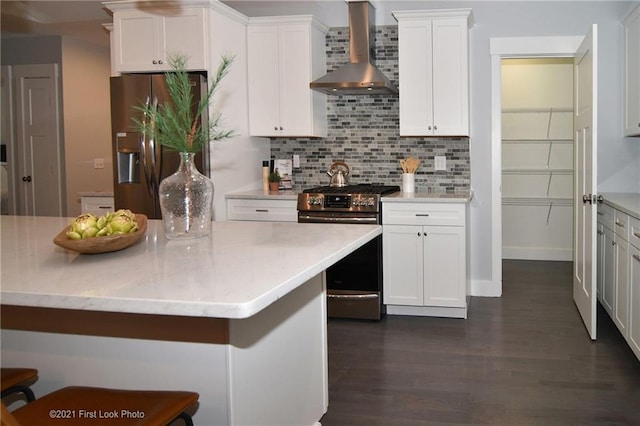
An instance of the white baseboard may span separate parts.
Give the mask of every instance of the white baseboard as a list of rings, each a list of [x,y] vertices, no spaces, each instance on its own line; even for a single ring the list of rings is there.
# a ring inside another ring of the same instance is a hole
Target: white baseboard
[[[534,260],[557,261],[573,261],[573,248],[560,248],[538,247],[511,247],[503,247],[502,254],[503,259],[522,260]]]
[[[497,282],[490,280],[472,280],[470,292],[471,296],[476,297],[501,297],[502,293],[502,286],[501,282]]]

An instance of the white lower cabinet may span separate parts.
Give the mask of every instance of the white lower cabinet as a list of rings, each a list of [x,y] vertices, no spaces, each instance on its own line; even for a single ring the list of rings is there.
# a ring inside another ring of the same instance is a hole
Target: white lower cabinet
[[[81,210],[82,214],[89,213],[93,214],[97,216],[101,216],[106,213],[115,211],[114,206],[114,196],[90,196],[82,195],[81,198]]]
[[[385,202],[383,206],[383,299],[389,314],[435,316],[467,318],[467,300],[466,219],[465,204],[429,204],[425,203]]]
[[[629,307],[628,305],[629,299],[629,243],[617,235],[614,236],[614,255],[615,275],[614,282],[616,283],[615,290],[614,314],[613,319],[620,332],[625,336],[627,335]]]
[[[630,245],[629,254],[629,277],[631,285],[629,289],[629,315],[628,336],[627,341],[636,356],[640,359],[640,248]]]
[[[598,299],[640,361],[640,220],[608,205],[599,205],[598,212]]]
[[[248,199],[227,199],[227,216],[228,220],[243,221],[260,221],[283,222],[297,222],[297,199],[277,199],[273,198],[267,199]]]

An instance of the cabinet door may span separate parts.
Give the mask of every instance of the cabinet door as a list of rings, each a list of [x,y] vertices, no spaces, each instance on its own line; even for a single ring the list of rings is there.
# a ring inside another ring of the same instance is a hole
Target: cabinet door
[[[249,104],[250,134],[254,136],[280,136],[280,116],[279,95],[280,91],[279,64],[279,39],[277,26],[256,26],[248,28],[248,87],[250,100]]]
[[[449,307],[466,307],[466,287],[465,242],[464,227],[424,227],[423,235],[424,247],[424,305],[428,306]]]
[[[614,322],[623,336],[627,337],[627,329],[629,314],[629,246],[628,242],[617,235],[614,236],[615,263],[615,291]]]
[[[602,273],[603,271],[603,282],[602,305],[612,319],[614,315],[613,311],[615,303],[615,257],[614,234],[611,228],[603,227],[603,251],[604,249]]]
[[[640,135],[640,6],[629,16],[625,23],[625,122],[625,130],[624,132],[626,136],[635,136]]]
[[[597,224],[597,268],[596,266],[597,274],[597,294],[598,300],[603,306],[603,302],[604,274],[604,227],[599,221]]]
[[[423,253],[423,245],[422,226],[383,225],[383,298],[385,304],[407,305],[422,306],[424,298]]]
[[[628,343],[636,355],[640,360],[640,249],[630,245],[629,250],[629,276],[630,280],[629,297],[629,310]]]
[[[160,29],[157,18],[150,14],[135,12],[128,12],[126,13],[117,13],[114,22],[114,37],[115,67],[116,71],[121,72],[155,71],[159,68],[157,64],[158,58],[158,50],[156,47],[156,41],[160,39]]]
[[[283,136],[302,136],[312,134],[311,98],[312,92],[309,86],[311,71],[310,31],[309,25],[285,25],[280,28],[279,35],[280,118],[280,124]]]
[[[159,40],[158,38],[160,60],[164,62],[164,69],[170,69],[168,61],[171,55],[177,54],[181,54],[187,57],[187,68],[190,70],[205,70],[207,63],[206,42],[204,9],[187,9],[175,16],[168,16],[161,18],[160,22],[161,28]]]
[[[469,135],[468,70],[468,36],[467,23],[465,19],[435,19],[432,24],[433,48],[433,117],[434,135]]]
[[[400,136],[420,136],[433,134],[433,102],[432,83],[433,79],[432,70],[432,25],[431,20],[417,21],[409,21],[399,23],[399,96]]]
[[[171,69],[168,59],[172,54],[181,54],[187,57],[187,66],[189,70],[205,70],[208,58],[206,51],[207,39],[205,32],[205,10],[201,8],[185,9],[173,16],[163,16],[133,11],[119,12],[114,20],[115,62],[115,69],[119,72],[166,71]]]

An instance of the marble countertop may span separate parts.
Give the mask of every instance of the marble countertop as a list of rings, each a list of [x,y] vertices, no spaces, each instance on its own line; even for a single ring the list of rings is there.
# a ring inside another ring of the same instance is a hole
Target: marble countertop
[[[113,191],[80,191],[82,192],[78,192],[78,195],[82,197],[82,196],[91,197],[113,197],[114,195]]]
[[[1,304],[12,305],[117,312],[225,318],[246,318],[252,316],[381,233],[380,225],[313,224],[258,222],[214,222],[212,234],[208,237],[186,241],[169,241],[164,237],[161,221],[150,220],[145,238],[138,244],[122,251],[95,255],[81,255],[53,245],[53,237],[70,222],[72,218],[1,216]]]
[[[400,192],[382,197],[382,202],[397,202],[420,203],[426,202],[435,203],[469,203],[473,197],[473,192],[469,190],[468,191],[450,192],[443,192],[433,191],[409,193]]]
[[[634,217],[640,219],[640,193],[602,193],[605,203]]]
[[[298,194],[303,191],[295,189],[290,190],[272,191],[265,191],[261,189],[252,190],[229,193],[225,195],[226,199],[276,199],[297,200]]]

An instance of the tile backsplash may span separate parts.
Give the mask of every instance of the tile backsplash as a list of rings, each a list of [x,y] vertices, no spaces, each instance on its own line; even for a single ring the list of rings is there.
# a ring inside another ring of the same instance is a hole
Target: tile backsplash
[[[293,179],[296,187],[308,187],[328,184],[330,179],[326,172],[334,161],[345,161],[350,168],[349,183],[377,183],[401,185],[402,176],[399,160],[411,156],[419,158],[422,163],[416,174],[416,191],[435,190],[442,191],[467,190],[470,186],[469,138],[420,138],[399,136],[399,105],[397,96],[387,95],[346,95],[342,96],[328,96],[328,134],[326,138],[275,138],[271,140],[271,158],[289,158],[296,154],[300,156],[300,168],[293,171]],[[398,79],[398,46],[397,26],[377,26],[376,31],[376,65],[397,87]],[[349,61],[349,31],[347,27],[331,28],[327,36],[327,70],[330,71]],[[434,171],[434,156],[445,156],[447,161],[447,171]]]

